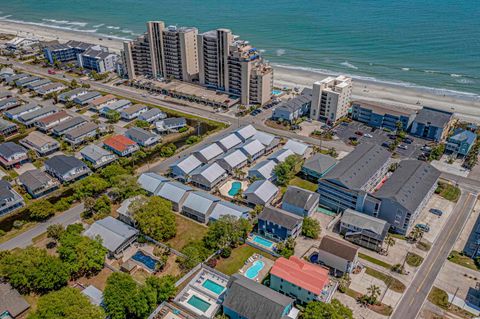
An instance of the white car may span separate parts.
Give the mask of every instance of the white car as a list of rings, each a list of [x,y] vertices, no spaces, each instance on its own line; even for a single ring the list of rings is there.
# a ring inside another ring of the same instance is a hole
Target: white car
[[[363,136],[367,138],[371,138],[374,137],[370,134],[364,134]]]
[[[405,150],[409,149],[408,148],[407,145],[401,144],[397,146],[399,147],[398,148]]]

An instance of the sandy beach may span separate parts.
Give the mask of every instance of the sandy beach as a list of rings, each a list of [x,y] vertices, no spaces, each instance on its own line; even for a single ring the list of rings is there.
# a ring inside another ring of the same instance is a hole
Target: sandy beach
[[[354,78],[353,99],[357,99],[389,105],[393,108],[407,108],[418,109],[425,105],[448,111],[455,112],[459,118],[480,123],[480,96],[426,88],[411,87]],[[91,33],[85,33],[46,27],[29,24],[17,23],[0,20],[0,33],[6,33],[21,36],[34,36],[42,40],[56,40],[63,42],[73,39],[107,46],[118,53],[122,47],[122,40],[117,39]],[[333,74],[324,73],[291,67],[278,66],[274,65],[275,79],[275,87],[311,87],[313,83]]]

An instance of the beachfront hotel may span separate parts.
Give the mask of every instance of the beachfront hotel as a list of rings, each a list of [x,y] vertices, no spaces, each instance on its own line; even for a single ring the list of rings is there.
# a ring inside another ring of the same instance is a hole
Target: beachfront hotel
[[[347,115],[350,104],[352,89],[352,79],[343,75],[335,78],[333,77],[328,77],[320,81],[315,82],[313,86],[312,100],[310,112],[310,119],[317,120],[325,121],[327,124],[334,123],[339,119]]]
[[[197,83],[203,86],[217,91],[226,93],[239,98],[241,104],[264,104],[270,100],[273,84],[273,68],[263,60],[258,50],[250,45],[248,41],[239,40],[229,29],[214,30],[199,34],[197,28],[187,27],[165,26],[163,21],[152,21],[147,23],[147,32],[132,41],[125,42],[123,56],[126,71],[129,79],[133,80],[142,77],[158,79],[175,80],[186,82]]]

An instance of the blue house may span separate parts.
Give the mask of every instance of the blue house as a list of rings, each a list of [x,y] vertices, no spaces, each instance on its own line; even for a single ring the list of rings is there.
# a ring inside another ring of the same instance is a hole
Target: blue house
[[[453,123],[453,113],[432,108],[428,107],[423,107],[418,113],[411,126],[410,133],[415,136],[425,139],[430,140],[437,142],[445,141],[447,137],[451,127]]]
[[[401,122],[403,130],[408,130],[415,117],[415,111],[407,109],[401,109],[396,106],[395,110],[378,105],[369,104],[365,102],[355,101],[352,105],[352,119],[366,124],[372,127],[380,128],[381,127],[387,128],[393,131],[397,130],[397,123]]]
[[[318,153],[313,156],[305,161],[302,167],[301,171],[304,176],[308,179],[313,181],[317,181],[321,178],[337,164],[337,160],[330,156]]]
[[[447,153],[450,153],[457,156],[463,157],[467,156],[470,151],[474,145],[477,138],[477,134],[471,131],[459,128],[454,131],[453,135],[448,138],[445,149]]]
[[[261,214],[258,217],[258,233],[264,237],[273,239],[279,241],[283,241],[290,237],[296,237],[300,234],[304,218],[289,212],[273,207],[265,207]]]
[[[272,116],[272,120],[278,120],[290,122],[294,122],[296,119],[309,115],[312,98],[312,89],[305,88],[301,94],[287,101],[285,101],[278,105],[274,110]]]

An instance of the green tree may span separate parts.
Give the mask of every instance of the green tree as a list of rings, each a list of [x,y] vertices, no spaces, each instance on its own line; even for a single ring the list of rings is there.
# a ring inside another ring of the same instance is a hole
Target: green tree
[[[277,182],[279,185],[286,186],[290,181],[298,172],[300,168],[300,165],[298,165],[301,161],[298,155],[290,155],[282,162],[278,164],[274,167],[274,172],[277,179]]]
[[[112,124],[116,123],[120,120],[121,116],[122,115],[118,112],[114,110],[109,110],[105,113],[105,117],[106,117],[108,121],[107,122]]]
[[[40,200],[30,205],[28,209],[30,214],[30,218],[34,219],[35,220],[45,220],[52,216],[55,212],[55,208],[53,204],[46,200]]]
[[[380,288],[378,286],[374,285],[371,285],[367,288],[368,296],[367,302],[370,304],[375,304],[377,303],[377,299],[381,292]]]
[[[211,253],[209,249],[205,247],[203,241],[192,241],[185,246],[181,252],[187,257],[177,257],[177,261],[182,268],[187,270],[191,269],[197,265],[205,260]]]
[[[46,250],[33,247],[27,247],[27,248],[8,253],[0,259],[0,277],[7,279],[12,286],[23,293],[28,293],[32,292],[41,293],[45,293],[52,290],[57,290],[66,285],[69,278],[69,269],[58,257],[54,256],[48,255]]]
[[[177,149],[177,148],[173,143],[169,143],[169,144],[162,146],[160,150],[160,155],[163,157],[170,157],[174,155]]]
[[[135,126],[139,127],[140,128],[148,128],[150,127],[150,123],[148,121],[140,120],[136,120],[135,122]]]
[[[288,258],[294,254],[295,242],[294,238],[293,237],[289,237],[285,242],[279,242],[276,247],[278,253],[282,256],[286,258]]]
[[[303,221],[302,231],[302,235],[313,239],[317,239],[319,236],[321,231],[321,227],[319,222],[315,219],[310,217],[305,217]]]
[[[75,196],[80,199],[83,199],[87,197],[93,197],[103,192],[109,187],[109,182],[97,175],[91,175],[77,182],[75,186]]]
[[[389,248],[390,247],[391,247],[395,245],[395,241],[393,237],[389,234],[388,234],[385,239],[384,242],[387,247],[386,251],[388,252]]]
[[[131,173],[128,169],[125,168],[118,164],[111,164],[103,169],[100,173],[101,177],[105,179],[111,184],[115,177],[122,175],[127,175]]]
[[[353,319],[353,315],[352,310],[347,307],[341,303],[337,299],[333,299],[330,303],[325,303],[317,301],[312,301],[308,303],[303,314],[303,319]]]
[[[201,139],[201,137],[196,135],[192,135],[187,138],[186,143],[187,144],[189,145],[198,143]]]
[[[236,246],[247,238],[248,234],[252,229],[252,225],[245,219],[236,217],[229,215],[224,215],[215,222],[211,223],[207,232],[203,239],[206,247],[213,250]]]
[[[156,240],[161,241],[168,240],[176,235],[176,222],[174,213],[172,211],[172,206],[171,202],[157,196],[153,196],[134,208],[133,213],[134,218],[138,225],[138,227],[144,234],[153,238]]]
[[[92,304],[88,298],[77,289],[69,287],[66,287],[61,290],[49,293],[43,296],[39,299],[36,311],[27,317],[30,319],[51,319],[55,318],[74,319],[80,318],[85,319],[101,319],[105,318],[105,314],[102,308]]]
[[[146,193],[144,191],[137,182],[137,178],[133,175],[127,174],[117,176],[113,177],[111,183],[112,187],[110,193],[112,197],[116,202],[124,200],[130,197]]]
[[[52,239],[56,241],[58,241],[61,236],[64,232],[65,230],[62,224],[53,224],[47,227],[47,237]]]
[[[78,87],[78,82],[74,79],[72,79],[69,85],[70,87],[70,88],[74,89]]]
[[[110,214],[111,210],[111,201],[109,197],[104,194],[98,198],[95,202],[93,209],[94,213],[99,217],[96,219],[104,217]]]
[[[175,282],[176,282],[175,277],[170,275],[166,275],[162,277],[151,276],[147,278],[146,282],[146,286],[152,287],[156,291],[157,299],[157,303],[160,303],[174,297],[176,293],[176,289]]]

